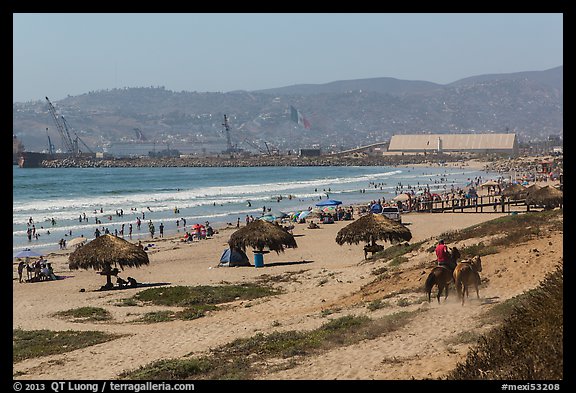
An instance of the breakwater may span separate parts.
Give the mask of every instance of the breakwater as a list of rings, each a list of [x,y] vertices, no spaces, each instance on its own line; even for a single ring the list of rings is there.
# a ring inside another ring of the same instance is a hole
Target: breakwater
[[[76,158],[72,157],[52,160],[44,160],[41,166],[45,168],[88,168],[103,167],[107,168],[120,167],[257,167],[280,166],[389,166],[419,164],[427,164],[434,165],[443,162],[450,162],[461,161],[462,157],[444,155],[440,156],[406,155],[397,155],[395,156],[363,157],[347,157],[331,156],[309,157],[287,156],[253,156],[231,157],[177,157],[155,158],[146,157],[132,158],[101,159],[89,158]]]

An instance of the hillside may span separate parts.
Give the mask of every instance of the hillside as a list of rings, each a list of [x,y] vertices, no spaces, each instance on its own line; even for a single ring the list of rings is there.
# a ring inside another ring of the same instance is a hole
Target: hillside
[[[96,91],[68,97],[53,104],[84,141],[98,151],[110,143],[137,141],[136,128],[140,129],[148,142],[174,146],[192,145],[199,151],[218,152],[226,148],[226,138],[222,128],[223,115],[228,114],[233,145],[256,152],[255,145],[264,150],[264,141],[282,150],[319,146],[326,150],[337,150],[387,140],[394,134],[437,132],[459,133],[512,131],[519,135],[520,140],[543,140],[549,135],[563,135],[563,66],[549,70],[508,74],[484,75],[467,78],[445,85],[422,81],[407,81],[390,78],[380,78],[340,81],[319,85],[299,85],[251,92],[239,91],[225,93],[209,92],[173,92],[162,87],[128,88]],[[56,148],[63,147],[44,99],[32,102],[13,104],[13,131],[30,152],[48,149],[47,130]],[[309,130],[291,120],[290,106],[299,110],[311,124]]]

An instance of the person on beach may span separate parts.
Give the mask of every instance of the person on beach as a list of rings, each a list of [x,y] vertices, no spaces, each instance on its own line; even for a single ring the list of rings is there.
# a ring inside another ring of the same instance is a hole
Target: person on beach
[[[18,266],[19,283],[23,283],[22,276],[24,268],[28,265],[23,261],[20,261],[19,265]]]
[[[447,246],[445,244],[445,240],[441,239],[435,249],[435,251],[437,258],[438,265],[444,267],[449,268],[449,254]]]
[[[159,235],[160,237],[164,237],[164,226],[162,222],[161,221],[159,228]]]
[[[132,277],[128,277],[127,279],[128,283],[127,287],[132,287],[134,288],[138,286],[138,282],[133,278]]]

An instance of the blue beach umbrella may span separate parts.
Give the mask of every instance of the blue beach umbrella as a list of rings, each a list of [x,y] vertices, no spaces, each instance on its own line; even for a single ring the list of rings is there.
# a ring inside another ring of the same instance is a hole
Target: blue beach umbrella
[[[32,250],[28,249],[24,249],[16,254],[15,257],[16,258],[21,258],[38,257],[43,256],[43,255]]]
[[[340,201],[335,200],[331,199],[327,199],[327,200],[319,202],[314,206],[334,206],[342,204],[342,202]]]
[[[300,220],[307,217],[307,216],[312,213],[311,212],[310,210],[304,210],[306,211],[302,211],[298,216],[298,220]]]

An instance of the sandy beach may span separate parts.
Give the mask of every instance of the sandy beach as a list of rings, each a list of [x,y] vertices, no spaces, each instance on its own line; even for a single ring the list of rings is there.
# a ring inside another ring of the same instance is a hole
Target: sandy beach
[[[453,292],[442,305],[424,298],[423,286],[426,275],[434,264],[433,253],[424,251],[435,244],[440,233],[456,230],[509,214],[491,213],[411,213],[404,215],[403,222],[412,232],[411,243],[425,241],[421,249],[408,255],[408,261],[402,264],[389,279],[374,283],[373,270],[382,266],[378,261],[364,260],[362,245],[338,245],[335,241],[336,233],[350,221],[322,224],[320,229],[308,229],[306,224],[297,224],[293,230],[298,247],[279,254],[265,254],[265,267],[216,267],[230,235],[236,228],[222,229],[211,239],[182,244],[177,237],[154,239],[148,251],[150,265],[138,268],[128,268],[120,274],[123,278],[131,276],[144,283],[168,283],[173,286],[214,285],[266,281],[283,290],[281,294],[248,301],[236,301],[199,319],[145,324],[133,322],[145,313],[168,309],[160,306],[118,306],[118,301],[133,296],[140,288],[101,292],[96,291],[106,280],[92,270],[68,270],[68,255],[72,250],[58,251],[47,256],[57,276],[66,276],[62,280],[33,283],[19,283],[15,263],[13,275],[13,328],[27,330],[95,330],[126,335],[120,338],[63,354],[29,359],[13,364],[14,379],[93,380],[116,379],[121,372],[132,370],[158,360],[205,354],[212,348],[262,332],[315,329],[330,319],[346,315],[367,315],[372,319],[400,311],[422,310],[411,322],[392,333],[309,357],[293,367],[275,371],[264,366],[258,378],[287,380],[372,379],[391,380],[440,378],[463,361],[471,344],[452,340],[463,332],[484,333],[491,325],[479,322],[480,315],[494,305],[534,287],[563,260],[563,232],[552,232],[482,259],[484,269],[479,301],[473,294],[463,308]],[[113,314],[110,322],[78,323],[55,317],[54,313],[84,306],[101,307]],[[366,304],[385,296],[390,306],[370,311]],[[250,249],[247,253],[253,265],[253,254]],[[462,248],[466,244],[448,244]]]

